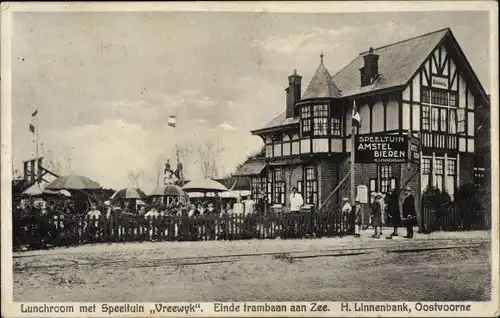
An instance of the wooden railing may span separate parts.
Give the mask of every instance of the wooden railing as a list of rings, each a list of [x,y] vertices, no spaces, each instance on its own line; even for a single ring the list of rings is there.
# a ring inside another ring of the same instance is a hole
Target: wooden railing
[[[43,248],[47,246],[67,246],[94,243],[112,242],[151,241],[182,241],[225,240],[289,238],[320,237],[341,236],[349,233],[352,228],[340,213],[332,211],[318,213],[313,210],[309,211],[302,211],[298,213],[272,213],[268,215],[252,215],[248,216],[226,215],[222,216],[214,215],[206,215],[198,217],[168,216],[162,216],[147,218],[138,215],[124,214],[116,216],[93,218],[77,215],[72,217],[55,215],[51,216],[35,215],[13,216],[13,247],[28,246],[32,248]]]

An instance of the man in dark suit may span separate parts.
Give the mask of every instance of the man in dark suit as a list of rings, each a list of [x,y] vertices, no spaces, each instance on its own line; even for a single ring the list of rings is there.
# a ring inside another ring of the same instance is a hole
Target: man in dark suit
[[[411,192],[411,190],[408,186],[404,191],[405,197],[403,201],[402,207],[403,217],[403,222],[407,230],[407,234],[405,238],[413,238],[413,228],[417,223],[415,207],[415,201],[414,197]]]

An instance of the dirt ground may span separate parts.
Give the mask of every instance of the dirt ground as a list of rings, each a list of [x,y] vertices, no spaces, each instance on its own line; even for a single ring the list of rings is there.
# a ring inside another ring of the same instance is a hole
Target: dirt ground
[[[307,240],[258,240],[223,242],[177,242],[105,244],[19,253],[14,253],[14,301],[70,301],[77,302],[96,301],[300,301],[346,301],[365,300],[380,301],[415,300],[430,301],[489,300],[491,290],[491,249],[489,232],[470,232],[465,235],[450,234],[421,237],[411,240],[399,238],[392,240],[371,240],[366,237],[357,240],[353,237]]]

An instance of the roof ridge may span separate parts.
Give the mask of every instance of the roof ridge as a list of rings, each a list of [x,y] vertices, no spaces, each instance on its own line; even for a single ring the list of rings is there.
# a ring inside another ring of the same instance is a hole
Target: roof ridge
[[[402,40],[388,44],[378,47],[372,49],[374,50],[377,50],[391,46],[399,44],[419,38],[427,36],[447,30],[447,31],[451,31],[450,27],[446,27],[446,28],[441,29],[423,34],[413,37]],[[364,51],[358,54],[361,55],[362,55],[370,51]]]
[[[314,89],[314,85],[316,85],[319,80],[321,83],[320,77],[323,73],[326,78],[326,87],[328,91],[328,95],[332,96],[331,95],[336,93],[340,96],[342,94],[340,88],[330,73],[328,69],[324,64],[325,63],[320,63],[308,84],[304,92],[303,98],[307,99],[313,97],[306,97],[306,96],[310,89]]]

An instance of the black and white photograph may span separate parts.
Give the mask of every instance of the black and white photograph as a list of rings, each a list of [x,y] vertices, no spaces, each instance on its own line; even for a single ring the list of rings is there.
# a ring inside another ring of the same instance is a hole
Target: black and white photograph
[[[362,302],[493,302],[493,274],[499,255],[492,255],[492,244],[498,244],[498,164],[492,145],[498,148],[498,64],[491,58],[499,53],[492,43],[497,31],[491,5],[473,10],[354,10],[336,12],[332,9],[303,12],[268,10],[121,10],[118,4],[112,10],[60,9],[10,11],[8,57],[2,49],[2,150],[2,227],[2,251],[8,249],[12,259],[1,264],[11,268],[13,302],[297,302],[301,301]]]

